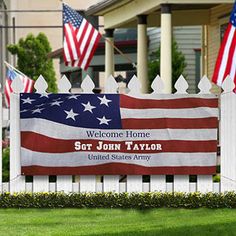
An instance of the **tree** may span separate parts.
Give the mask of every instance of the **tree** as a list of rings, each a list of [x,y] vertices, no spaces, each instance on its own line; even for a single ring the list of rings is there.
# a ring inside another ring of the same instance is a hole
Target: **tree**
[[[174,85],[177,80],[182,73],[183,75],[184,69],[185,69],[187,65],[185,61],[185,58],[182,52],[178,50],[178,46],[175,40],[172,43],[172,91],[174,86]],[[150,59],[148,63],[148,74],[150,85],[156,76],[156,75],[160,75],[160,46],[157,50],[150,55]]]
[[[56,81],[56,75],[53,66],[52,60],[47,57],[48,53],[52,51],[51,50],[50,44],[45,34],[40,32],[36,37],[32,34],[28,34],[25,39],[21,38],[17,44],[12,44],[7,46],[7,48],[13,55],[17,55],[18,59],[17,61],[18,69],[28,76],[34,80],[36,80],[40,74],[44,77],[48,84],[48,92],[57,92]]]

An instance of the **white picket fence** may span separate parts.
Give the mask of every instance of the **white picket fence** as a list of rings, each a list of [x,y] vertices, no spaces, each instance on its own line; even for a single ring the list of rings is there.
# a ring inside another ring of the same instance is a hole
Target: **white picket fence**
[[[175,191],[188,192],[220,192],[236,190],[236,96],[232,91],[235,85],[228,77],[223,84],[223,91],[220,97],[220,126],[219,131],[220,135],[221,157],[221,183],[213,183],[213,175],[198,175],[196,182],[190,184],[189,175],[174,175],[172,183],[166,183],[166,175],[150,175],[150,182],[143,182],[143,176],[139,175],[128,175],[124,182],[120,182],[120,176],[116,175],[105,175],[102,182],[99,180],[102,178],[94,175],[86,175],[76,176],[74,182],[72,176],[57,176],[56,182],[49,182],[49,176],[33,176],[33,182],[25,182],[25,176],[21,176],[20,163],[20,122],[19,99],[19,94],[23,88],[21,80],[16,78],[13,82],[12,87],[14,92],[11,96],[10,119],[10,179],[9,183],[2,183],[2,162],[0,159],[0,181],[1,191],[20,192],[52,192],[56,191],[73,192],[147,192],[154,191],[171,192]],[[164,86],[161,78],[157,75],[151,86],[153,90],[152,94],[145,95],[150,98],[157,94],[161,94]],[[134,76],[128,85],[129,95],[137,95],[141,93],[141,85],[138,79]],[[72,85],[64,75],[58,82],[58,87],[59,93],[69,93]],[[212,86],[207,77],[203,77],[198,86],[200,90],[199,94],[209,94]],[[104,93],[117,93],[118,89],[118,85],[111,75],[107,80]],[[187,94],[188,83],[181,75],[175,85],[178,94]],[[81,86],[83,93],[92,93],[95,85],[88,75],[83,81]],[[40,75],[35,84],[36,93],[46,93],[47,84],[43,77]],[[0,105],[3,96],[0,93]],[[0,106],[0,112],[2,115],[2,106]],[[0,118],[0,124],[2,127],[2,118]],[[3,135],[0,131],[0,139]]]

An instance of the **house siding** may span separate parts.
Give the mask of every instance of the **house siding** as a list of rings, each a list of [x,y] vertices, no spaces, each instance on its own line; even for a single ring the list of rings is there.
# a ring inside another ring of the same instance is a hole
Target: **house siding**
[[[196,91],[196,74],[195,69],[196,65],[195,58],[195,53],[194,49],[198,49],[201,48],[201,35],[202,27],[200,26],[187,26],[185,27],[174,27],[173,30],[173,36],[175,39],[178,45],[180,51],[184,54],[187,65],[186,69],[185,69],[184,73],[186,76],[187,81],[188,79],[189,87],[188,92],[191,93],[195,93]],[[159,47],[160,43],[160,28],[151,28],[148,30],[149,42],[149,54],[156,50]]]

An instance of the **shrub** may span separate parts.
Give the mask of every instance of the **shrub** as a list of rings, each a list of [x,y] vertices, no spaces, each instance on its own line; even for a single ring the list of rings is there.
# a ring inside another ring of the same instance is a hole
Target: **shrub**
[[[11,195],[10,193],[4,193],[0,195],[0,208],[128,208],[145,209],[165,207],[170,208],[197,208],[201,207],[212,208],[236,208],[236,192],[218,193],[210,193],[202,194],[198,192],[192,193],[162,193],[160,192],[144,193],[74,193],[66,194],[57,192],[59,193],[16,193]]]
[[[8,147],[6,148],[4,148],[2,152],[2,166],[3,170],[2,174],[3,182],[8,182],[9,180],[9,164],[10,152],[10,148]]]

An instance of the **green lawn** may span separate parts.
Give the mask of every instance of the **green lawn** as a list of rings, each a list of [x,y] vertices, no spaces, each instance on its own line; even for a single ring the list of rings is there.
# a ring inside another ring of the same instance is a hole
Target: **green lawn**
[[[191,210],[181,209],[160,209],[140,211],[138,210],[104,209],[19,209],[0,209],[0,235],[14,236],[23,235],[30,235],[34,236],[41,235],[97,235],[101,236],[106,235],[110,236],[117,235],[122,236],[130,235],[134,236],[145,235],[164,235],[168,236],[177,235],[196,236],[215,235],[236,235],[236,210],[226,209],[220,209],[216,210],[204,209]]]

